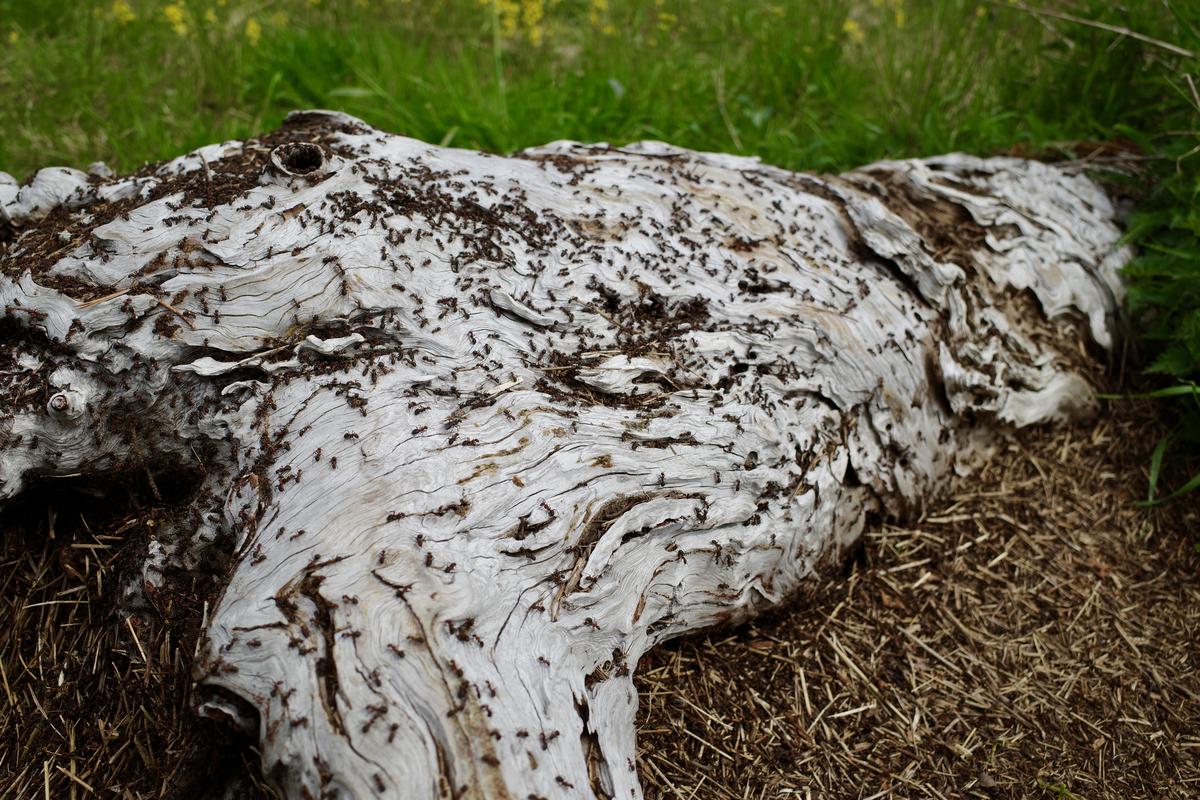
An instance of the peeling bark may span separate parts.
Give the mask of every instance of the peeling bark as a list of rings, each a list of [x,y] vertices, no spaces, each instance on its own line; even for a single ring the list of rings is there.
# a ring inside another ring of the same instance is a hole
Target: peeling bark
[[[216,144],[127,177],[44,169],[23,187],[0,175],[0,300],[8,343],[0,355],[0,502],[45,476],[192,465],[202,472],[192,504],[147,552],[143,580],[129,589],[131,609],[176,566],[195,568],[231,552],[232,568],[208,621],[196,673],[204,691],[201,711],[259,731],[266,771],[288,797],[525,798],[636,797],[633,670],[646,650],[676,635],[743,619],[788,597],[806,578],[857,540],[869,518],[915,514],[953,472],[967,469],[992,431],[1064,418],[1089,407],[1094,352],[1110,346],[1124,250],[1109,201],[1091,180],[1039,162],[957,156],[879,163],[838,176],[799,175],[744,159],[645,142],[621,148],[560,141],[506,158],[438,147],[382,133],[344,115],[308,111],[261,140]]]

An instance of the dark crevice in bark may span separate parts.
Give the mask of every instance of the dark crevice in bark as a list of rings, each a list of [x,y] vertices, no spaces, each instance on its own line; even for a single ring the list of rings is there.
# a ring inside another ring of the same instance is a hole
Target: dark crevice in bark
[[[590,789],[597,800],[611,800],[611,796],[605,788],[605,784],[611,782],[607,774],[609,766],[606,760],[597,734],[590,726],[590,711],[587,698],[577,698],[574,703],[581,722],[580,744],[586,763]]]

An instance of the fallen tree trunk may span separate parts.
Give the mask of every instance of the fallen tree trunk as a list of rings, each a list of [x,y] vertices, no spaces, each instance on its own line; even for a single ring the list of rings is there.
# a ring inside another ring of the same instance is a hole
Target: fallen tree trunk
[[[290,797],[636,797],[633,672],[642,653],[672,636],[745,618],[782,600],[857,539],[869,518],[910,515],[977,456],[992,431],[1062,418],[1089,407],[1096,346],[1106,349],[1120,292],[1116,271],[1126,259],[1108,199],[1089,179],[1038,162],[956,156],[875,164],[837,177],[790,173],[747,159],[643,143],[622,148],[559,142],[504,158],[432,146],[379,132],[343,115],[310,111],[261,140],[214,145],[125,178],[44,169],[25,187],[0,180],[0,300],[10,340],[0,358],[0,502],[41,477],[192,465],[201,477],[189,506],[146,552],[143,579],[128,588],[130,608],[184,571],[231,565],[196,663],[201,711],[258,730],[267,775]]]

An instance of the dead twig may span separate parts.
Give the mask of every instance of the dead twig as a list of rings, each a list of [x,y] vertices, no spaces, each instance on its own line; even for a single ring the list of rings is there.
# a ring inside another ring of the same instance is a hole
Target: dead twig
[[[986,0],[991,4],[1004,8],[1011,8],[1038,16],[1052,18],[1102,30],[1130,38],[1185,58],[1196,58],[1195,52],[1171,43],[1142,34],[1129,28],[1084,18],[1065,12],[1049,9],[1034,8],[1016,0],[1005,2],[998,0]]]

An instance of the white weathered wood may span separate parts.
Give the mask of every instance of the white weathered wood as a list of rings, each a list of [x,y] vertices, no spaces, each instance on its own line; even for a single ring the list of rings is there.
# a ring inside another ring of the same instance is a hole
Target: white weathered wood
[[[36,476],[202,462],[205,475],[189,510],[149,549],[141,591],[154,591],[176,566],[208,563],[224,548],[233,551],[226,586],[211,611],[197,670],[206,712],[258,727],[267,774],[291,797],[636,797],[633,670],[648,648],[687,631],[739,620],[780,601],[858,538],[869,515],[909,515],[970,462],[988,431],[1061,418],[1089,406],[1087,341],[1108,347],[1123,261],[1112,205],[1091,180],[1039,162],[957,156],[879,163],[837,177],[794,174],[746,158],[691,152],[651,141],[620,148],[560,141],[507,158],[437,147],[377,131],[343,115],[310,111],[264,141],[214,145],[126,179],[50,169],[21,189],[0,180],[1,221],[14,231],[0,258],[0,303],[13,335],[0,366],[0,387],[12,410],[0,424],[0,500]]]

